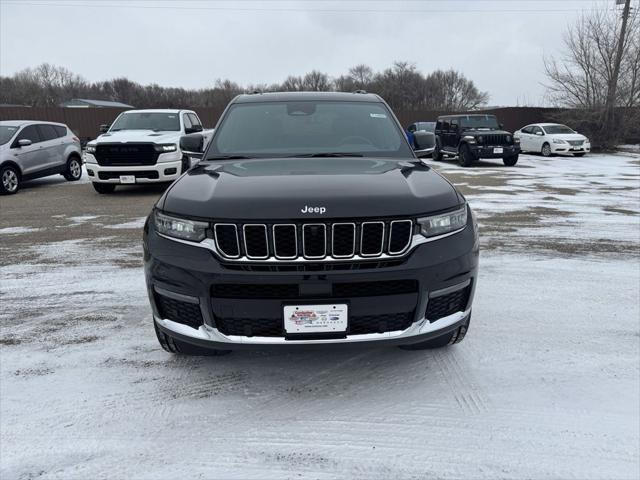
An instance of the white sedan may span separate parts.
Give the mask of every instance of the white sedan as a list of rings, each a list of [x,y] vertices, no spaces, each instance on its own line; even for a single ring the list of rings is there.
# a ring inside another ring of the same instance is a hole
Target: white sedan
[[[542,153],[543,156],[547,157],[557,154],[572,154],[579,157],[583,156],[591,151],[591,145],[589,139],[566,126],[561,124],[545,123],[532,124],[522,128],[514,133],[515,138],[519,138],[521,151]]]

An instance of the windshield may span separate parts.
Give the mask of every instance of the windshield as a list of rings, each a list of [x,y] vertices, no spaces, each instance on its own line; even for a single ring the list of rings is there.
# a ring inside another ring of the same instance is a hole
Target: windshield
[[[17,126],[0,126],[0,145],[2,145],[8,142],[15,134],[18,131],[19,127]]]
[[[178,113],[144,112],[137,112],[135,113],[126,113],[121,115],[110,128],[109,132],[124,130],[143,130],[166,131],[180,131],[180,125]]]
[[[568,127],[564,125],[547,125],[549,126],[544,126],[544,130],[545,130],[547,134],[572,134],[576,133],[575,131]]]
[[[494,115],[471,115],[469,116],[465,116],[460,118],[460,124],[462,128],[475,129],[479,129],[483,128],[490,129],[500,129],[497,119]]]
[[[417,131],[421,131],[434,132],[435,128],[436,122],[417,122],[416,127]]]
[[[356,102],[306,101],[290,102],[275,102],[235,104],[230,107],[217,130],[206,159],[227,156],[270,157],[314,156],[365,156],[403,158],[413,157],[404,136],[386,106],[380,103]]]

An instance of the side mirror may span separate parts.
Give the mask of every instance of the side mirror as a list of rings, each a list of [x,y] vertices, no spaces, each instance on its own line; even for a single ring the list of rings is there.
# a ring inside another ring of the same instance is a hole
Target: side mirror
[[[180,138],[180,148],[182,152],[192,157],[201,158],[204,148],[204,138],[202,134],[196,133],[192,133],[194,134],[185,135]]]
[[[543,133],[539,131],[537,131],[536,134],[538,136],[543,136]]]
[[[197,125],[187,128],[185,128],[185,134],[191,134],[203,131],[203,127],[201,125]]]
[[[101,126],[100,124],[100,133],[104,133],[108,132],[110,125],[106,124],[102,124]]]
[[[32,143],[32,141],[28,139],[20,139],[18,142],[18,146],[19,148],[22,147],[30,146]]]
[[[499,123],[499,127],[500,129],[504,129],[504,125],[503,123]]]

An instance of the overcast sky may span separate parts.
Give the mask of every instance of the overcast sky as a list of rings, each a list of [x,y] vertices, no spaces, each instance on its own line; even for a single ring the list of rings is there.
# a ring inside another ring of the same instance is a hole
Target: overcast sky
[[[424,74],[436,69],[456,69],[475,81],[478,87],[489,92],[491,105],[537,105],[543,102],[544,91],[543,56],[561,52],[563,31],[583,10],[613,8],[616,0],[408,0],[404,1],[342,0],[257,1],[179,0],[0,0],[0,74],[10,75],[24,68],[46,62],[64,66],[91,81],[124,76],[139,82],[191,88],[208,87],[216,78],[229,78],[242,84],[280,82],[289,74],[299,75],[315,68],[336,77],[355,64],[364,63],[377,70],[389,67],[394,60],[413,61]]]

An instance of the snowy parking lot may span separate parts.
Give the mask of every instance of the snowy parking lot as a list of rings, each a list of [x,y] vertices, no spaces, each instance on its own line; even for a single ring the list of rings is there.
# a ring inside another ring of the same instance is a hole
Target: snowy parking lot
[[[395,348],[283,351],[238,351],[223,358],[173,357],[161,350],[154,336],[142,270],[141,231],[144,219],[162,190],[126,187],[109,196],[98,196],[87,182],[69,183],[57,176],[29,183],[18,195],[0,198],[0,479],[177,478],[602,478],[639,478],[640,470],[640,153],[569,158],[522,155],[517,167],[507,168],[497,161],[480,162],[475,168],[461,169],[454,161],[429,162],[462,190],[480,219],[482,242],[480,273],[470,330],[463,343],[441,351],[405,351]]]

